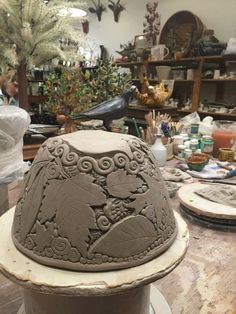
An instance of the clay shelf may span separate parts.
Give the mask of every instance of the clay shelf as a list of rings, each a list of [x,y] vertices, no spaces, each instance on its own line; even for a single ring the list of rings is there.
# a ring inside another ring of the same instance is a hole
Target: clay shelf
[[[154,65],[169,64],[186,63],[191,62],[195,62],[197,63],[201,61],[206,62],[216,62],[235,61],[236,59],[236,55],[226,55],[224,56],[218,55],[216,56],[201,56],[189,58],[182,58],[177,60],[175,59],[154,60],[150,61],[144,61],[124,62],[116,62],[118,66],[127,67],[137,66],[144,65]]]
[[[192,83],[195,81],[191,80],[182,79],[173,80],[176,82],[174,83]],[[159,80],[157,79],[148,79],[148,82],[151,83],[159,83]],[[138,79],[132,79],[133,82],[139,82],[142,80]]]
[[[202,79],[202,82],[207,83],[216,83],[221,82],[225,83],[226,82],[236,82],[236,79]]]
[[[200,111],[196,111],[200,114],[205,114],[210,115],[221,116],[236,117],[236,114],[227,113],[217,112],[210,112]]]
[[[236,117],[236,114],[227,113],[217,112],[201,111],[198,110],[197,113],[202,114],[210,115],[221,116]],[[189,109],[189,110],[182,109],[184,110],[179,109],[178,112],[187,113],[191,113],[195,111]]]
[[[184,110],[181,109],[176,110],[179,112],[188,113],[192,113],[193,111],[194,110],[188,109],[182,109]]]

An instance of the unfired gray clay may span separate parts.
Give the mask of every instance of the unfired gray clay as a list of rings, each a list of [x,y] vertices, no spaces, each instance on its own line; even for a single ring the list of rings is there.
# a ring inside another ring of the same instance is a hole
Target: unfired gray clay
[[[228,206],[235,208],[236,208],[236,191],[234,188],[227,186],[217,185],[218,184],[210,186],[209,186],[199,190],[195,191],[196,194],[204,198],[213,202]]]
[[[167,191],[163,183],[160,172],[153,157],[145,143],[132,136],[100,131],[81,131],[47,140],[41,147],[25,180],[23,190],[16,207],[12,232],[13,240],[17,248],[28,256],[41,263],[67,269],[95,271],[133,267],[154,258],[159,255],[171,245],[175,238],[177,230]]]
[[[175,183],[169,181],[165,181],[164,183],[166,188],[167,188],[168,194],[169,192],[169,197],[171,198],[175,196],[176,194],[176,193],[180,187],[181,186],[179,186]]]
[[[194,181],[193,180],[191,176],[185,172],[177,168],[169,167],[162,167],[161,170],[161,174],[163,178],[165,181],[180,182],[190,183]]]

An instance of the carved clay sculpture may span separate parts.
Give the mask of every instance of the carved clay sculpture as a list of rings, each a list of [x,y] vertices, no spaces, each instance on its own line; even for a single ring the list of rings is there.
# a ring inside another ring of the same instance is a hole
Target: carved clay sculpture
[[[217,185],[212,185],[204,188],[194,192],[196,193],[196,194],[204,198],[213,202],[228,206],[235,208],[236,208],[236,189],[233,188],[228,186],[227,187],[222,187],[222,185],[219,185],[215,184]]]
[[[110,100],[105,101],[83,112],[82,112],[78,115],[73,117],[73,119],[77,120],[78,119],[96,119],[103,120],[103,124],[106,128],[107,130],[111,129],[111,121],[114,119],[119,119],[125,116],[127,112],[129,103],[129,101],[134,92],[136,87],[132,86],[130,90],[126,91],[120,96],[118,96]]]
[[[193,182],[193,178],[188,174],[185,172],[184,172],[177,168],[168,167],[164,167],[160,169],[161,171],[162,176],[165,181],[182,182],[188,183],[192,183]]]
[[[73,133],[49,139],[41,147],[26,178],[15,212],[12,233],[13,240],[17,248],[26,255],[35,260],[44,264],[67,269],[94,271],[125,268],[136,266],[156,257],[168,248],[175,239],[177,229],[168,194],[154,157],[144,142],[133,136],[101,131],[80,131]]]

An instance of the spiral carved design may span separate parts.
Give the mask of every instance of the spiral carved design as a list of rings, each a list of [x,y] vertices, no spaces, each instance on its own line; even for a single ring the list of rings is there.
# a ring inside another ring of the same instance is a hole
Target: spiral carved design
[[[97,224],[100,230],[105,231],[109,230],[111,225],[111,224],[107,217],[105,216],[100,216],[97,220]]]
[[[78,161],[77,166],[79,171],[84,172],[91,172],[94,167],[95,162],[96,162],[93,158],[88,156],[89,157],[81,157]]]
[[[133,154],[134,160],[141,164],[144,162],[144,154],[142,152],[138,151],[134,151]]]
[[[114,159],[115,165],[120,168],[126,167],[125,166],[128,162],[129,164],[129,159],[125,154],[121,153],[117,153],[116,155],[115,153]]]
[[[141,145],[140,142],[136,141],[128,141],[128,143],[130,147],[133,152],[135,151],[141,153],[139,154],[143,155],[143,153],[141,149]]]
[[[79,157],[75,152],[71,152],[67,154],[63,154],[62,159],[62,161],[63,165],[68,166],[76,165],[79,158]]]
[[[32,250],[34,248],[35,244],[32,238],[33,237],[28,236],[25,241],[25,245],[28,249]]]
[[[98,160],[97,165],[97,167],[95,167],[95,171],[101,174],[108,174],[112,172],[114,170],[115,166],[113,159],[109,157],[102,157],[102,158]]]
[[[46,171],[46,175],[48,179],[55,179],[59,177],[60,173],[60,169],[56,163],[54,162],[50,163],[47,166]]]
[[[63,255],[68,254],[68,251],[69,253],[71,247],[70,243],[66,238],[58,237],[59,238],[54,238],[52,241],[51,246],[53,250],[56,254]]]
[[[127,164],[126,164],[125,168],[130,174],[134,174],[134,175],[138,173],[140,170],[139,163],[138,165],[137,161],[133,160],[131,161]]]
[[[53,152],[53,155],[57,157],[65,157],[65,155],[67,155],[70,151],[70,149],[67,144],[63,143],[63,144],[58,145]]]
[[[58,138],[54,139],[50,139],[43,144],[43,146],[46,146],[51,153],[58,145],[59,145],[63,143],[62,139]]]
[[[103,157],[97,161],[97,160],[91,157],[87,156],[86,157],[82,157],[79,159],[77,164],[79,171],[84,172],[89,172],[93,170],[99,174],[104,175],[111,173],[114,170],[115,166],[113,159],[109,157]]]

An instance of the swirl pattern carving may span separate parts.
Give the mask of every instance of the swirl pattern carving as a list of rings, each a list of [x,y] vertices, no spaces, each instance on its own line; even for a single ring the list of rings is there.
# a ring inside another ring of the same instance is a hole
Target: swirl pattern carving
[[[68,269],[95,271],[99,270],[116,269],[136,266],[158,256],[171,245],[175,238],[177,232],[175,220],[168,197],[168,193],[163,185],[160,172],[147,146],[142,142],[134,137],[121,135],[119,147],[124,147],[104,153],[85,153],[60,137],[47,140],[43,145],[25,180],[24,189],[17,204],[13,226],[13,240],[18,249],[32,258],[42,263]]]
[[[116,166],[120,168],[122,168],[126,166],[126,164],[130,163],[129,162],[129,160],[128,156],[123,153],[118,153],[116,154],[115,154],[113,158]]]
[[[107,217],[105,216],[100,216],[97,220],[97,224],[99,228],[103,231],[106,231],[110,229],[111,224]]]
[[[65,238],[57,237],[59,238],[54,238],[51,243],[51,246],[53,250],[56,254],[63,255],[68,254],[71,248],[70,242]]]
[[[58,163],[53,162],[51,163],[49,163],[46,167],[46,175],[48,179],[55,179],[59,177],[60,173],[60,169],[58,165],[56,164]]]

